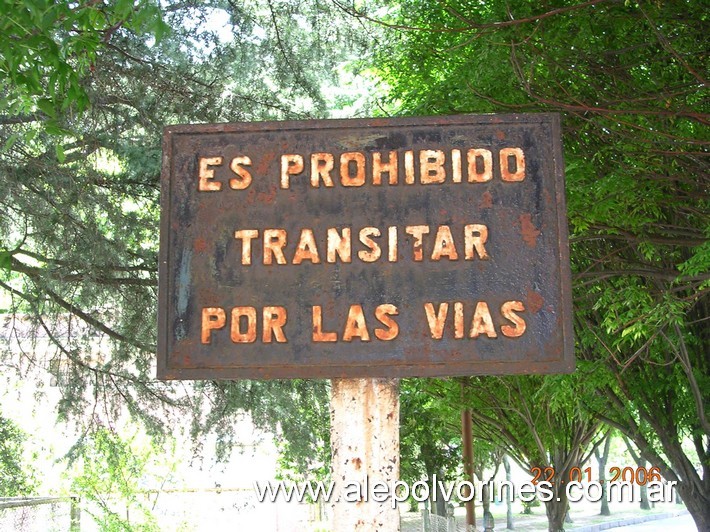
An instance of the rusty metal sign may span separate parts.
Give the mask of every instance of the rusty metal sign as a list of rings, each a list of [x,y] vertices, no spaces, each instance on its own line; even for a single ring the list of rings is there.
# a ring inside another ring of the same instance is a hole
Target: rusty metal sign
[[[165,129],[163,151],[158,358],[159,379],[387,377],[569,372],[574,368],[570,277],[559,117],[553,114],[471,115],[422,118],[310,121],[174,126]]]

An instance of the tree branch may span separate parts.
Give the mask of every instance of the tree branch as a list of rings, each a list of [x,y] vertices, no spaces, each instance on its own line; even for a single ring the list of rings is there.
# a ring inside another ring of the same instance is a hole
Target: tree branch
[[[115,277],[111,277],[103,275],[92,275],[79,273],[69,274],[65,274],[59,273],[45,269],[29,266],[11,256],[11,270],[22,273],[36,279],[44,277],[63,282],[84,282],[88,281],[106,285],[121,285],[144,286],[152,287],[157,286],[157,280],[148,278]]]

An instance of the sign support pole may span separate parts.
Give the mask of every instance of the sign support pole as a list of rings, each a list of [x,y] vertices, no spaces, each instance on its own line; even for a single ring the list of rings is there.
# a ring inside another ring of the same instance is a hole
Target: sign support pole
[[[393,508],[392,488],[399,475],[399,379],[365,378],[361,379],[332,379],[330,404],[331,424],[332,479],[335,483],[334,497],[331,503],[333,510],[333,531],[338,532],[367,531],[395,532],[400,530],[399,507]]]

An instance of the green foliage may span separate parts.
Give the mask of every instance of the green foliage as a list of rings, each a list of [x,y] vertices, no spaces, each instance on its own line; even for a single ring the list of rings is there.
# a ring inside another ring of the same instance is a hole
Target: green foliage
[[[578,346],[579,376],[573,385],[566,376],[542,379],[539,391],[528,390],[558,413],[577,409],[578,413],[597,415],[634,439],[650,462],[662,468],[667,478],[681,478],[683,498],[697,517],[707,508],[710,459],[706,442],[710,434],[707,412],[710,405],[710,329],[707,325],[710,312],[708,255],[710,204],[707,185],[708,97],[706,28],[709,14],[702,3],[691,1],[644,3],[585,3],[561,1],[544,6],[524,1],[472,3],[465,0],[439,3],[415,0],[402,2],[381,19],[392,28],[377,57],[377,69],[391,90],[383,105],[387,112],[401,114],[436,114],[484,112],[556,111],[562,113]],[[687,474],[684,437],[695,441],[693,452],[704,465],[701,474]],[[500,426],[513,431],[515,423],[505,419]]]
[[[102,531],[120,532],[137,530],[146,532],[159,530],[158,523],[152,515],[147,500],[140,492],[147,475],[150,463],[161,454],[161,449],[150,445],[141,446],[134,438],[124,438],[108,428],[96,427],[72,451],[70,457],[78,470],[74,475],[72,481],[72,491],[81,497],[84,508],[92,517]]]
[[[0,63],[4,107],[0,112],[0,204],[0,288],[12,297],[11,309],[31,331],[50,341],[53,350],[32,354],[35,363],[55,373],[63,396],[58,409],[61,417],[84,416],[98,400],[109,418],[123,411],[143,420],[152,433],[161,432],[175,416],[196,415],[196,425],[225,432],[222,441],[229,441],[230,419],[221,424],[194,405],[210,409],[211,401],[191,400],[192,389],[154,381],[156,330],[159,201],[162,131],[167,124],[326,117],[330,98],[325,91],[337,81],[339,66],[356,52],[365,58],[365,34],[352,30],[354,22],[335,17],[336,7],[296,1],[215,2],[170,2],[161,4],[119,0],[110,2],[16,2],[3,8],[3,13],[17,11],[15,18],[0,20]],[[275,401],[264,400],[266,410],[259,410],[259,401],[249,399],[232,409],[231,414],[253,407],[263,419],[273,415],[276,421],[293,403],[290,385],[263,386],[239,383],[241,400],[251,391],[274,395]],[[16,46],[37,34],[41,38],[28,47]],[[11,76],[9,62],[23,66]],[[276,399],[286,401],[282,411],[275,408]],[[203,388],[216,393],[208,382]]]
[[[1,0],[0,11],[4,14],[0,22],[0,88],[4,95],[0,109],[0,113],[21,114],[40,113],[53,120],[58,119],[60,113],[74,105],[80,111],[87,108],[89,101],[84,85],[84,77],[95,69],[97,55],[121,28],[154,35],[158,40],[168,29],[163,22],[157,5],[149,1],[118,0],[110,3],[96,2],[73,3],[44,0]]]
[[[409,482],[413,482],[428,478],[435,474],[441,481],[454,478],[461,465],[461,407],[459,403],[441,399],[441,395],[446,389],[440,381],[428,379],[407,379],[402,381],[400,395],[400,448],[401,478]]]
[[[708,454],[709,327],[710,214],[707,185],[707,11],[701,2],[583,3],[561,0],[543,8],[532,2],[404,1],[375,11],[391,29],[373,32],[381,39],[373,60],[366,44],[372,31],[363,21],[369,14],[357,12],[358,20],[339,17],[347,6],[282,0],[201,3],[172,1],[161,4],[123,0],[80,3],[27,0],[0,3],[4,17],[0,22],[0,249],[1,287],[13,297],[13,310],[56,346],[51,366],[62,388],[61,415],[82,415],[91,404],[111,418],[125,408],[157,434],[176,407],[195,412],[195,432],[216,431],[224,454],[238,441],[232,430],[234,416],[248,409],[259,427],[273,429],[282,437],[285,467],[321,476],[327,461],[327,384],[319,381],[199,383],[194,397],[179,388],[153,381],[157,271],[157,236],[161,131],[169,123],[326,117],[334,101],[350,105],[354,97],[327,93],[354,56],[391,90],[380,106],[389,114],[546,111],[562,112],[580,366],[575,377],[476,379],[482,393],[469,398],[493,423],[481,435],[519,449],[530,449],[532,423],[545,445],[521,454],[527,461],[549,459],[551,450],[566,448],[565,435],[575,423],[588,424],[590,411],[627,432],[654,465],[663,465],[666,478],[686,469],[683,437],[690,436],[705,478],[689,470],[682,483],[687,504],[707,496]],[[410,381],[403,386],[403,473],[414,477],[434,467],[451,468],[458,455],[455,425],[460,396],[456,381]],[[511,415],[511,397],[531,407],[529,417]],[[125,448],[123,442],[99,435],[98,449]],[[230,38],[222,38],[205,21],[222,20]],[[550,416],[554,422],[545,429],[540,422]]]
[[[11,271],[11,254],[6,251],[0,251],[0,269],[7,273]]]
[[[15,497],[32,495],[35,491],[36,479],[30,465],[25,463],[22,455],[23,443],[26,437],[18,427],[10,420],[0,415],[0,497]]]
[[[536,498],[533,499],[533,500],[529,502],[524,501],[520,504],[522,504],[523,510],[521,513],[525,515],[529,515],[533,514],[533,508],[540,507],[541,505],[540,501]]]
[[[330,461],[329,406],[329,382],[324,380],[242,381],[196,383],[198,401],[210,401],[210,408],[199,402],[195,405],[197,410],[208,413],[200,418],[195,418],[192,430],[194,436],[210,432],[217,433],[217,451],[219,459],[228,459],[234,447],[239,446],[239,435],[234,432],[234,417],[245,411],[249,412],[253,423],[259,429],[268,431],[275,436],[280,455],[279,460],[280,474],[285,478],[296,480],[322,480],[328,477]]]
[[[282,406],[273,404],[262,420],[263,426],[276,435],[279,452],[279,466],[282,476],[294,481],[317,480],[324,480],[330,476],[330,456],[329,391],[327,384],[322,381],[313,385],[298,381],[292,385],[291,401]],[[277,412],[277,425],[268,421]]]

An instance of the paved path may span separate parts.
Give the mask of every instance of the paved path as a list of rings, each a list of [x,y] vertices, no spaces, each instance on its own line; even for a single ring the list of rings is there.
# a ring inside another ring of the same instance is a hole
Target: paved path
[[[686,514],[675,517],[651,521],[643,523],[607,529],[608,531],[623,532],[662,532],[666,531],[681,532],[696,532],[697,529],[690,515]]]

